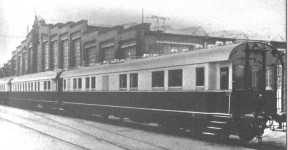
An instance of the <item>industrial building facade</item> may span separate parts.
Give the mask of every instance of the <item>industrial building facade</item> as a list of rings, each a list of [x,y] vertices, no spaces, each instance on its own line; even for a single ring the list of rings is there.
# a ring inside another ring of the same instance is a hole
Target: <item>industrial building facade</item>
[[[123,25],[110,27],[98,26],[94,26],[88,25],[88,20],[83,20],[76,22],[72,22],[52,24],[46,24],[45,20],[35,16],[35,20],[32,29],[21,43],[12,53],[12,59],[1,69],[2,77],[13,76],[17,76],[34,73],[50,71],[65,70],[105,63],[127,59],[134,59],[143,57],[154,56],[178,52],[190,51],[202,48],[206,48],[220,41],[225,44],[230,42],[234,43],[238,40],[245,39],[245,37],[230,38],[220,37],[211,37],[200,27],[185,28],[176,30],[172,29],[168,29],[164,31],[151,31],[150,28],[151,24],[147,23],[137,24],[127,27]],[[283,45],[282,41],[279,46]],[[275,43],[279,45],[279,41]]]

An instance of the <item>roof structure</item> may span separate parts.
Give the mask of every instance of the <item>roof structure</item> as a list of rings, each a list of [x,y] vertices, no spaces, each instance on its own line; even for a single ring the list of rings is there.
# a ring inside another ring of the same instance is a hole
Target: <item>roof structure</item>
[[[229,38],[232,39],[249,39],[248,37],[243,31],[239,30],[222,30],[224,31],[213,32],[209,33],[209,36],[212,37]]]
[[[19,82],[35,81],[36,80],[44,80],[48,79],[46,80],[56,79],[58,74],[61,72],[52,71],[48,71],[50,72],[44,72],[33,74],[26,75],[22,76],[16,77],[12,80],[12,83]]]
[[[202,27],[198,26],[199,27],[194,27],[184,28],[178,29],[168,28],[163,32],[165,33],[176,34],[185,35],[200,36],[208,36],[208,35],[204,29]]]

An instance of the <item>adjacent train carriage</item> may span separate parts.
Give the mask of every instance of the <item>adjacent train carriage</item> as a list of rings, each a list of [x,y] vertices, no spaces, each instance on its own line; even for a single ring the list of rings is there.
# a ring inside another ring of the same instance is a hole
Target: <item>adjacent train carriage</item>
[[[49,108],[53,106],[57,106],[58,102],[58,90],[60,85],[58,83],[58,78],[60,73],[61,75],[61,72],[57,72],[51,71],[50,72],[46,72],[15,77],[11,82],[11,86],[10,101],[11,104],[17,106],[30,106],[28,107],[34,106],[34,107],[39,105],[45,108]]]
[[[11,88],[10,83],[10,81],[14,78],[12,77],[8,77],[0,79],[0,104],[5,104],[5,105],[9,104],[9,96]]]

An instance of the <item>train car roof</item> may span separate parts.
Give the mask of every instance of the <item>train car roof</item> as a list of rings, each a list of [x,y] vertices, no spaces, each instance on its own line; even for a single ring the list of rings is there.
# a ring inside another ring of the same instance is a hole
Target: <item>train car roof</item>
[[[14,77],[7,77],[5,78],[1,78],[0,80],[0,84],[6,84],[10,82]]]
[[[61,74],[61,78],[77,76],[81,76],[97,74],[103,74],[116,72],[127,71],[139,70],[166,67],[177,66],[187,64],[197,64],[211,62],[223,61],[227,61],[231,52],[235,47],[239,45],[238,43],[233,45],[224,46],[213,48],[207,49],[203,49],[192,51],[171,54],[145,58],[132,60],[123,63],[111,64],[107,64],[95,66],[86,67],[73,70],[65,71]]]
[[[12,81],[12,83],[18,82],[22,82],[33,81],[41,80],[56,79],[58,74],[61,72],[54,71],[50,71],[48,72],[44,72],[33,74],[25,75],[17,77],[15,77]]]
[[[194,64],[198,64],[212,62],[228,61],[233,53],[236,51],[245,49],[247,44],[248,43],[242,43],[240,44],[236,44],[206,49],[201,49],[193,51],[184,52],[158,56],[132,60],[124,62],[125,63],[107,64],[94,66],[79,68],[79,69],[64,71],[60,77],[63,78],[81,76],[87,76],[97,74],[107,74],[117,72],[133,71],[157,68],[169,67],[185,65]],[[256,42],[248,42],[249,48],[258,43]],[[266,44],[270,49],[274,48]]]

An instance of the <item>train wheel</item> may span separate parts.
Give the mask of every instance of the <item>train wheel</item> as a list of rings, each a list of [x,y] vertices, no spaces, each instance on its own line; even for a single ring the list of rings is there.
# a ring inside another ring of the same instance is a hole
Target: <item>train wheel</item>
[[[238,135],[241,140],[241,141],[246,142],[253,140],[255,136],[256,136],[255,131],[252,124],[244,124],[239,131]]]

